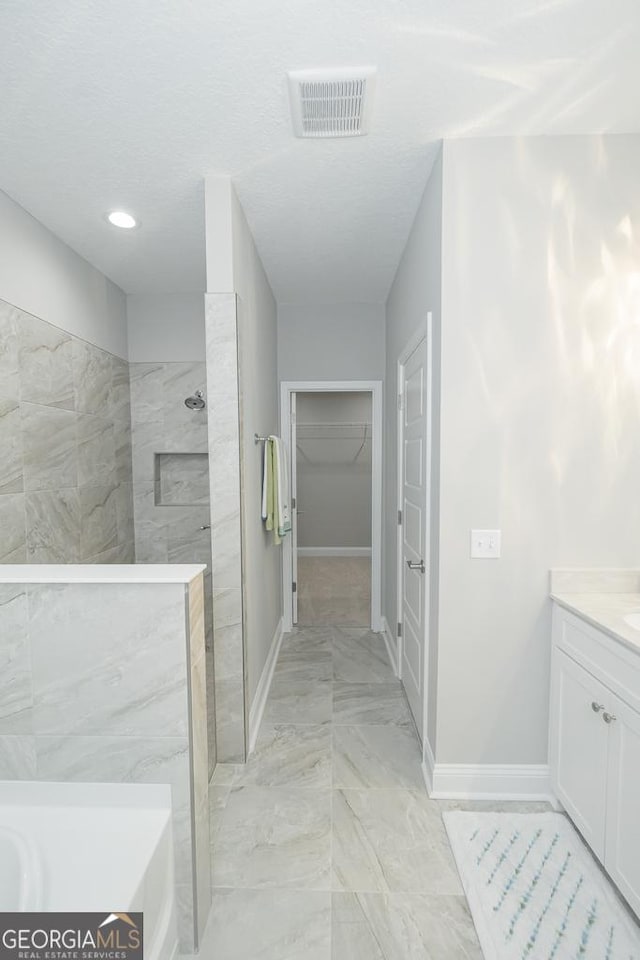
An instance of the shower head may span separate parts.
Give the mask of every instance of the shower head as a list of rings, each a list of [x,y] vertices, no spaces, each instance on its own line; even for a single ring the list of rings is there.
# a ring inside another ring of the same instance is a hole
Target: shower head
[[[198,410],[204,409],[206,404],[202,390],[196,390],[194,395],[186,398],[184,402],[189,409]]]

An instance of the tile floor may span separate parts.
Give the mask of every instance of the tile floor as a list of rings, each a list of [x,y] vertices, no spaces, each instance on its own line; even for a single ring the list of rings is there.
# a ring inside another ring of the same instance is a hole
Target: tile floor
[[[213,960],[476,960],[482,957],[441,818],[441,809],[462,804],[442,804],[427,798],[421,774],[419,744],[399,682],[393,676],[381,637],[364,629],[312,627],[298,630],[284,639],[257,747],[246,766],[218,765],[210,787],[213,906],[200,957]]]
[[[298,558],[298,625],[368,625],[371,621],[371,562],[369,558],[357,557],[303,557]]]

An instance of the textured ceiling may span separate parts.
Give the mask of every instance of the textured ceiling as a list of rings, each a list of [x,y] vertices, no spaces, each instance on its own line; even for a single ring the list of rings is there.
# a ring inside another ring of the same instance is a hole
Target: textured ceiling
[[[440,137],[492,134],[640,132],[640,4],[633,0],[310,0],[3,0],[0,9],[0,187],[128,292],[204,290],[203,176],[232,174],[277,298],[282,301],[385,300]],[[360,140],[297,141],[291,133],[285,76],[289,68],[376,64],[379,74],[371,135]],[[102,220],[103,213],[117,206],[133,211],[143,226],[131,234],[117,233]]]

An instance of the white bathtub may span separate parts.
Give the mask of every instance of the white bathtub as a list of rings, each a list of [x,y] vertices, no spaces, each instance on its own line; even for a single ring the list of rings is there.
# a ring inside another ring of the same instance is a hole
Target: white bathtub
[[[0,912],[27,911],[144,912],[144,960],[170,960],[177,952],[176,914],[171,823],[171,798],[169,786],[133,784],[87,784],[32,782],[0,782]]]

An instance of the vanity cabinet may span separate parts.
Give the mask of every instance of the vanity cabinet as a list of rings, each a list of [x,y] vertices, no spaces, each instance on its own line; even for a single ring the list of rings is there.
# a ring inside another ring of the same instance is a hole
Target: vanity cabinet
[[[550,765],[552,786],[555,794],[582,835],[636,913],[640,916],[640,647],[637,653],[559,606],[554,605],[550,731]]]

